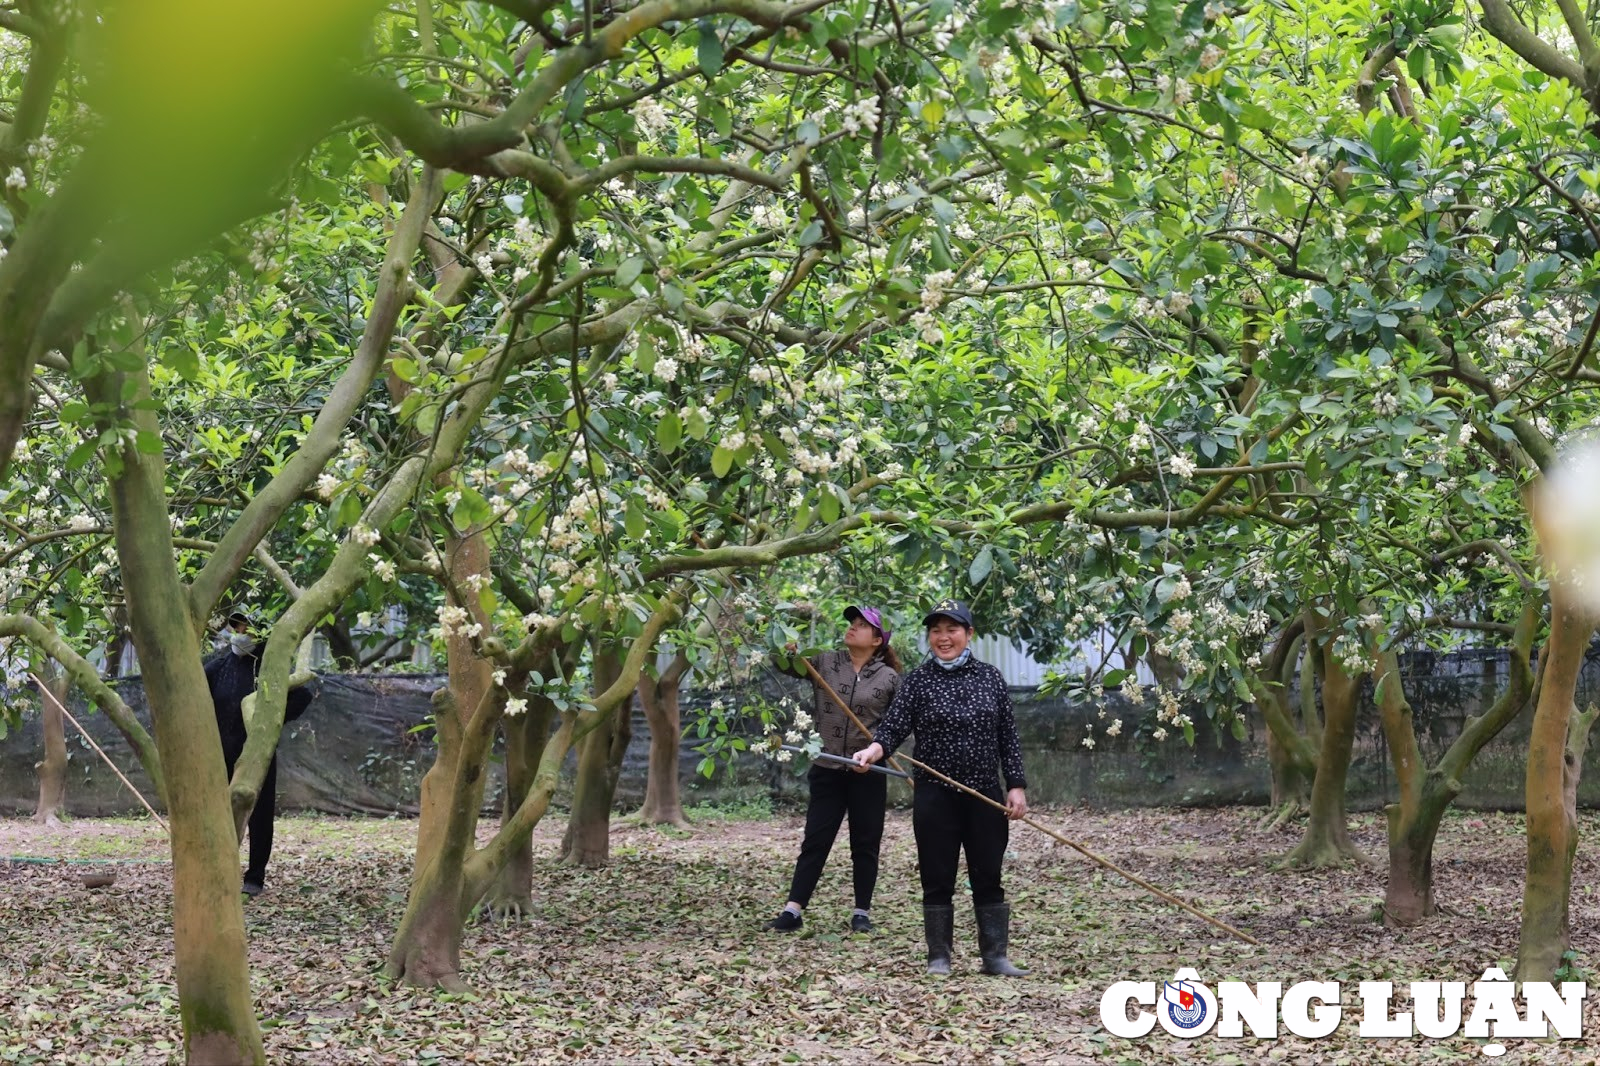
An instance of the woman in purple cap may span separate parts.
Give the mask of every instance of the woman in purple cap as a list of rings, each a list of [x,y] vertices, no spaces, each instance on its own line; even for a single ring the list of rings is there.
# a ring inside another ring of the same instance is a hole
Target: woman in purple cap
[[[929,974],[950,974],[953,933],[953,900],[961,852],[965,852],[984,974],[1025,976],[1008,958],[1010,909],[1002,887],[1001,869],[1009,834],[1008,820],[1027,815],[1026,781],[1008,687],[999,669],[972,656],[973,618],[966,604],[946,598],[923,618],[931,655],[905,677],[892,704],[877,727],[871,743],[852,755],[863,768],[892,754],[912,733],[917,737],[916,756],[923,764],[1005,806],[1005,814],[917,769],[913,821],[923,892],[924,920]],[[1001,792],[999,775],[1004,775],[1007,792]]]
[[[879,855],[885,816],[887,777],[819,759],[808,772],[809,798],[805,831],[785,908],[765,928],[777,931],[795,931],[803,926],[802,914],[818,882],[842,821],[848,815],[855,904],[849,927],[857,933],[871,932],[870,907],[879,869]],[[810,661],[817,672],[869,729],[874,728],[898,690],[901,665],[889,642],[890,630],[878,608],[850,606],[843,613],[848,622],[843,650],[822,653]],[[845,758],[871,741],[815,682],[813,719],[825,753]],[[788,671],[798,677],[810,677],[802,668]]]

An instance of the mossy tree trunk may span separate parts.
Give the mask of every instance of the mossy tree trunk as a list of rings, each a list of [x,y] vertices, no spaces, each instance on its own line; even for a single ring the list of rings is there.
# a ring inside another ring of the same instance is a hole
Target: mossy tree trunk
[[[138,654],[165,786],[173,867],[173,918],[176,978],[187,1060],[192,1063],[262,1063],[266,1058],[250,990],[238,854],[220,738],[203,668],[190,596],[177,571],[168,510],[163,456],[120,446],[116,453],[106,455],[115,535],[133,640]],[[149,380],[142,369],[128,375],[106,372],[88,384],[90,395],[116,423],[131,422],[139,431],[160,437],[152,410],[123,405],[150,397]]]
[[[67,679],[52,662],[46,661],[36,671],[40,686],[43,757],[35,766],[39,788],[38,802],[33,817],[34,822],[50,826],[58,825],[66,812],[67,752],[65,737],[65,718],[61,708],[68,696],[69,686]]]
[[[1577,842],[1576,793],[1589,731],[1595,716],[1595,708],[1579,714],[1574,702],[1579,673],[1595,624],[1563,584],[1551,582],[1551,629],[1542,657],[1540,690],[1529,740],[1526,788],[1527,862],[1515,980],[1552,981],[1570,946],[1569,906],[1573,863]]]
[[[1322,668],[1322,741],[1318,749],[1305,831],[1300,843],[1284,857],[1283,864],[1298,868],[1318,868],[1365,860],[1349,838],[1346,805],[1346,781],[1352,756],[1361,676],[1349,673],[1336,651],[1332,625],[1323,625],[1313,610],[1307,613],[1308,647],[1320,657]]]
[[[561,851],[562,861],[578,866],[599,867],[609,862],[609,831],[613,802],[623,756],[631,738],[632,692],[607,717],[595,723],[578,744],[578,760],[572,807]],[[597,688],[608,688],[620,678],[623,655],[618,646],[609,642],[595,647],[594,671]]]
[[[638,816],[643,825],[670,825],[680,828],[689,827],[682,807],[679,768],[679,756],[682,734],[680,703],[680,684],[690,665],[687,656],[680,651],[657,679],[647,675],[641,678],[638,693],[650,732],[650,750],[645,799]]]
[[[1316,732],[1298,727],[1291,709],[1297,703],[1296,661],[1304,641],[1304,619],[1297,618],[1287,625],[1264,662],[1252,679],[1252,688],[1256,703],[1267,725],[1272,807],[1258,827],[1263,831],[1275,830],[1308,806],[1317,762],[1320,732],[1313,705],[1311,723]]]

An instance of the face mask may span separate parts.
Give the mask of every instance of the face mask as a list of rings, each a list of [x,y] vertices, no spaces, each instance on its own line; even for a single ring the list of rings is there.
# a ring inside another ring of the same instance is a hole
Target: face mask
[[[227,636],[228,644],[234,654],[240,656],[249,655],[255,648],[257,643],[255,639],[247,633],[236,631],[230,631]]]
[[[934,661],[937,665],[946,670],[952,670],[966,663],[971,657],[970,647],[962,651],[955,659],[948,661],[942,660],[936,655],[933,656]]]

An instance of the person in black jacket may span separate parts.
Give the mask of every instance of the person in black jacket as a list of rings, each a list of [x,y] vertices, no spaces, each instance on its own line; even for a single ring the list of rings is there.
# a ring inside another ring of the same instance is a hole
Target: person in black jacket
[[[857,933],[871,932],[870,908],[879,870],[879,856],[885,818],[887,777],[818,760],[808,772],[809,797],[805,831],[790,886],[788,903],[765,928],[783,933],[803,927],[802,914],[815,889],[842,822],[848,814],[854,897],[850,928]],[[824,652],[811,661],[818,673],[870,730],[893,699],[899,685],[900,662],[889,643],[890,627],[876,608],[849,606],[843,613],[849,623],[842,650]],[[824,752],[844,758],[870,740],[814,681],[814,721]],[[809,679],[803,664],[788,673]]]
[[[973,620],[967,605],[947,598],[923,618],[932,655],[904,677],[896,696],[874,733],[873,743],[852,756],[863,768],[889,756],[914,732],[918,761],[1005,806],[1004,813],[918,769],[913,808],[913,824],[922,884],[929,974],[949,974],[953,935],[953,898],[960,855],[964,849],[978,927],[983,973],[1011,976],[1026,975],[1008,959],[1010,909],[1001,884],[1001,867],[1009,836],[1009,820],[1027,815],[1026,782],[1008,688],[999,670],[972,657]],[[996,771],[1003,771],[1008,791],[1002,796]]]
[[[261,663],[261,654],[251,618],[240,610],[230,614],[222,633],[227,648],[204,664],[229,778],[248,738],[241,702],[255,690]],[[274,752],[248,823],[249,860],[242,882],[242,892],[253,897],[264,891],[266,867],[271,854],[275,814],[277,763]],[[289,690],[286,702],[285,723],[292,722],[304,714],[314,696],[309,685]]]

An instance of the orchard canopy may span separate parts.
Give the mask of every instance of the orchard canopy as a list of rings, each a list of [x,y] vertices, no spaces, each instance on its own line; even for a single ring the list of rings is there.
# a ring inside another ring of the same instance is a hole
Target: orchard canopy
[[[613,803],[635,695],[652,730],[644,823],[686,826],[677,752],[689,733],[706,779],[822,742],[770,677],[838,644],[834,624],[847,604],[888,604],[908,670],[927,654],[917,623],[943,597],[969,602],[980,630],[1051,666],[1042,693],[1088,713],[1071,743],[1082,756],[1260,739],[1265,843],[1284,837],[1256,894],[1286,895],[1299,871],[1352,866],[1369,878],[1378,921],[1432,938],[1441,907],[1472,908],[1471,885],[1436,901],[1434,851],[1477,756],[1504,733],[1526,771],[1514,937],[1469,966],[1513,958],[1518,981],[1573,973],[1579,782],[1593,709],[1577,700],[1599,609],[1600,448],[1600,16],[1573,2],[1097,0],[573,0],[294,0],[249,8],[188,0],[0,1],[0,648],[10,729],[42,715],[41,815],[71,804],[56,699],[74,698],[114,723],[169,824],[170,916],[177,1017],[149,1021],[198,1062],[262,1061],[267,1055],[250,966],[257,931],[239,897],[238,850],[299,686],[424,658],[443,669],[423,731],[432,745],[399,887],[374,895],[389,981],[517,996],[521,971],[474,974],[471,917],[558,913],[538,841],[559,793],[568,863],[608,864]],[[1401,656],[1464,647],[1500,657],[1493,698],[1443,740],[1417,728]],[[234,610],[256,618],[263,648],[242,751],[225,758],[202,657]],[[1364,844],[1345,788],[1365,706],[1391,763],[1386,817]],[[1032,921],[1071,938],[1074,909],[1035,893]],[[1248,928],[1250,907],[1218,891],[1206,908]],[[702,687],[740,694],[686,713],[678,693]],[[501,775],[500,816],[480,824],[490,769]],[[1160,907],[1132,890],[1096,907]]]

